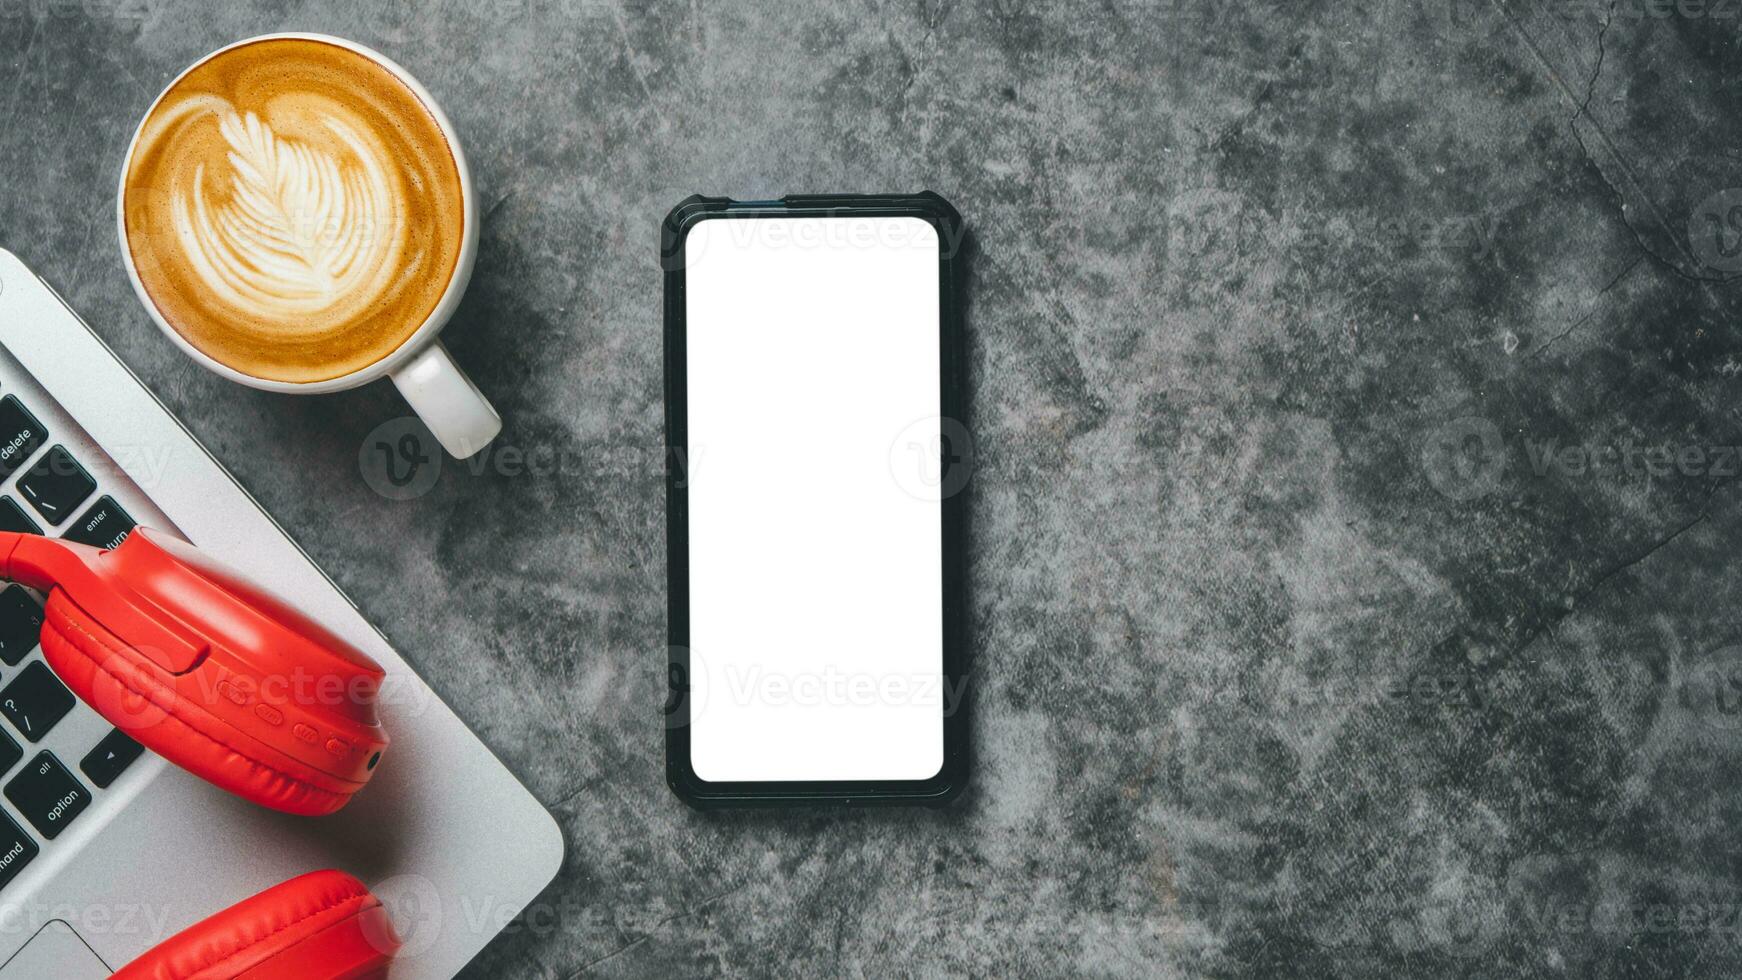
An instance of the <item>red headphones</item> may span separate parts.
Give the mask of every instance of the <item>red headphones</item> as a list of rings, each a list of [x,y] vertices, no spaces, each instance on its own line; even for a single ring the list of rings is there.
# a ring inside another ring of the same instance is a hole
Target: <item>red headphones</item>
[[[301,876],[247,900],[176,935],[112,975],[111,980],[383,980],[400,943],[380,902],[357,880],[334,870]]]
[[[384,671],[366,655],[303,616],[277,597],[175,538],[141,528],[112,551],[17,533],[0,534],[0,575],[48,594],[42,636],[45,660],[74,693],[134,739],[174,763],[239,796],[276,810],[306,815],[335,813],[366,783],[388,741],[373,705]]]
[[[389,741],[374,708],[384,671],[368,656],[298,612],[281,599],[178,539],[140,528],[112,551],[26,534],[0,532],[0,576],[48,594],[41,637],[46,662],[80,699],[148,749],[231,793],[278,811],[323,816],[339,810],[367,783]],[[191,928],[115,975],[136,980],[223,980],[245,974],[251,979],[360,980],[381,976],[399,943],[379,902],[356,880],[337,872],[319,872],[283,884]]]

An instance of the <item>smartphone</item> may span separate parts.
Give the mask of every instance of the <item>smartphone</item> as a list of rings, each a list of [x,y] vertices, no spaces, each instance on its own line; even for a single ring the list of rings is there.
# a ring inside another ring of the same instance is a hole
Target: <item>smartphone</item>
[[[963,225],[955,209],[935,193],[906,196],[791,196],[774,202],[692,197],[671,210],[663,229],[668,526],[667,776],[674,793],[695,806],[948,802],[966,783],[967,684],[964,549],[973,456],[965,406],[961,302]]]

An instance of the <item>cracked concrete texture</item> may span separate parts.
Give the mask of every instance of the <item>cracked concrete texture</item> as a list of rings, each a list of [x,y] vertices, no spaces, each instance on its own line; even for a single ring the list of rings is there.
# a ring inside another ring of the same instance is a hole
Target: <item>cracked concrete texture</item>
[[[0,238],[45,274],[313,553],[560,818],[571,849],[543,919],[511,928],[467,973],[479,977],[929,974],[1270,977],[1734,977],[1742,967],[1737,877],[1742,759],[1738,462],[1742,211],[1742,24],[1729,0],[1669,5],[1452,0],[1435,4],[947,3],[286,2],[201,6],[156,0],[12,0],[1,9]],[[951,811],[696,815],[663,787],[658,707],[664,622],[657,218],[682,195],[939,190],[966,215],[979,244],[970,293],[974,411],[982,465],[972,486],[977,784]],[[387,386],[301,401],[236,389],[191,366],[151,329],[130,294],[114,248],[109,194],[130,127],[161,84],[193,58],[231,39],[277,29],[329,30],[385,49],[438,93],[465,137],[487,211],[481,260],[450,344],[506,416],[505,443],[567,461],[557,472],[449,466],[434,492],[410,504],[376,498],[356,471],[357,448],[372,427],[405,411]]]

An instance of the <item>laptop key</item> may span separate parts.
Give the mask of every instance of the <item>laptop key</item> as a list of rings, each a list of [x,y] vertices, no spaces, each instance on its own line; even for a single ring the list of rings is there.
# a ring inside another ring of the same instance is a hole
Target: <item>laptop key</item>
[[[35,534],[42,534],[41,528],[24,511],[15,500],[8,496],[0,498],[0,531]]]
[[[18,490],[51,525],[59,526],[96,490],[95,480],[58,444],[34,464],[20,477],[17,486]]]
[[[91,794],[50,752],[40,752],[5,788],[5,796],[45,839],[53,840],[91,803]]]
[[[136,526],[136,522],[109,496],[105,495],[79,518],[63,535],[64,539],[108,550],[118,547]]]
[[[40,424],[23,406],[16,396],[6,395],[0,402],[0,479],[5,479],[18,470],[41,446],[48,436]]]
[[[39,742],[76,704],[75,698],[41,661],[35,661],[25,667],[13,681],[0,691],[0,712],[32,743]]]
[[[80,769],[97,788],[106,789],[127,768],[143,754],[143,747],[119,729],[114,729],[98,743],[96,747],[81,760]]]
[[[0,731],[0,776],[11,770],[23,757],[23,751],[12,738]]]
[[[0,889],[10,883],[39,852],[38,846],[30,836],[9,817],[0,812]]]
[[[8,666],[15,666],[38,645],[43,621],[43,609],[34,596],[21,586],[9,584],[0,593],[0,660]]]

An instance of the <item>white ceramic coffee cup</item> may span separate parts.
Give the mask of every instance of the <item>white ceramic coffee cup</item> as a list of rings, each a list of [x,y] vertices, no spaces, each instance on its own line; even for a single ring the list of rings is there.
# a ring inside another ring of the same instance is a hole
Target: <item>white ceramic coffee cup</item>
[[[247,38],[206,55],[175,78],[146,111],[123,159],[117,207],[119,242],[127,273],[140,300],[164,334],[193,359],[224,378],[262,390],[294,394],[320,394],[352,389],[387,375],[449,453],[463,459],[483,449],[501,431],[501,418],[440,342],[438,336],[459,305],[474,267],[479,235],[474,186],[456,130],[429,92],[404,68],[377,51],[343,38],[311,33],[280,33]],[[463,202],[463,238],[454,271],[438,304],[421,325],[391,354],[350,374],[322,381],[302,383],[262,379],[240,372],[195,348],[167,320],[144,287],[133,258],[126,227],[127,179],[145,122],[154,114],[159,103],[186,75],[217,56],[243,46],[276,39],[301,39],[333,44],[365,56],[402,81],[428,109],[445,136],[459,176]]]

